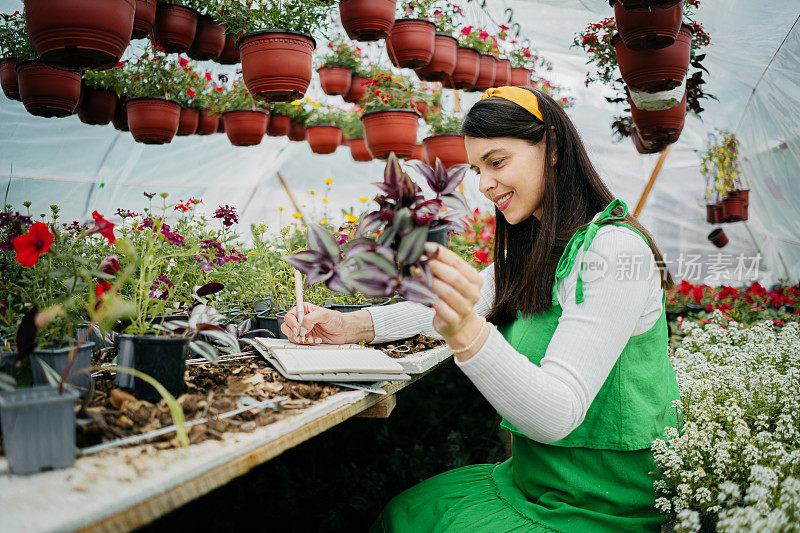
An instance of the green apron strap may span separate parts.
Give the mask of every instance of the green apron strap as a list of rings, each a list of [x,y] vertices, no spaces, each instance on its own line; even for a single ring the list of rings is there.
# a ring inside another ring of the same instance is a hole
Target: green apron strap
[[[601,225],[601,222],[624,219],[628,212],[628,206],[620,199],[614,199],[600,214],[597,218],[577,231],[568,244],[558,263],[556,271],[556,278],[552,288],[552,304],[557,304],[556,287],[558,280],[566,278],[571,270],[578,252],[582,245],[584,253],[589,247]],[[576,303],[584,302],[582,273],[583,262],[581,258],[575,292]],[[610,214],[618,207],[622,207],[622,215],[616,215]]]

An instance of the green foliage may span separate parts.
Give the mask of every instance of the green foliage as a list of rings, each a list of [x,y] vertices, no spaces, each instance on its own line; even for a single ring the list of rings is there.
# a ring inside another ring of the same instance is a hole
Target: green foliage
[[[454,114],[442,110],[429,113],[427,120],[428,125],[431,127],[432,135],[451,134],[456,134],[460,133],[461,126],[463,122],[464,118],[462,115]]]
[[[413,109],[413,101],[415,93],[415,89],[412,82],[406,77],[394,74],[389,70],[373,67],[366,83],[367,91],[363,100],[365,111],[370,111],[394,109]]]
[[[363,138],[364,135],[363,130],[363,123],[359,114],[355,112],[352,112],[345,114],[342,120],[342,127],[346,138],[351,139]]]
[[[485,30],[468,26],[461,29],[458,37],[460,46],[472,48],[476,50],[480,53],[493,55],[499,53],[499,47],[497,37],[491,35]]]
[[[710,201],[716,201],[726,196],[729,192],[742,189],[741,168],[738,157],[738,142],[733,132],[717,129],[717,136],[708,139],[705,152],[701,156],[700,172],[706,180],[706,199]]]
[[[313,109],[306,122],[306,126],[318,126],[322,125],[343,127],[346,121],[345,117],[351,113],[332,107],[326,106],[322,106]]]
[[[247,0],[246,5],[238,2],[226,2],[219,17],[228,27],[227,31],[237,35],[244,33],[267,29],[281,29],[301,32],[310,34],[324,29],[327,17],[334,5],[333,0]]]
[[[231,87],[211,100],[210,99],[212,111],[218,114],[231,110],[250,110],[259,109],[259,105],[255,100],[245,85],[243,78],[240,77],[234,81]]]
[[[0,59],[5,58],[16,58],[20,59],[37,57],[35,49],[30,42],[26,28],[25,17],[18,11],[12,14],[0,13]]]
[[[360,71],[363,58],[361,49],[357,46],[353,45],[347,40],[340,36],[338,36],[328,43],[328,52],[322,57],[322,67],[342,67],[347,68],[354,72]]]

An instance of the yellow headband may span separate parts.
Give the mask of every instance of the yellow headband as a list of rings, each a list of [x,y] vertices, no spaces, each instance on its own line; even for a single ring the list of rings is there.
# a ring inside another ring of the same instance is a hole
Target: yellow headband
[[[523,88],[512,86],[502,86],[504,87],[489,88],[482,95],[481,99],[492,97],[499,97],[513,102],[527,110],[542,122],[544,122],[542,113],[539,109],[537,96],[532,92]]]

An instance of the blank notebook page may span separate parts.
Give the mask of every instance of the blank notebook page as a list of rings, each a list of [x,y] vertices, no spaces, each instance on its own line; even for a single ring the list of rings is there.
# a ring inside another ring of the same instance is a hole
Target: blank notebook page
[[[398,363],[379,350],[364,348],[353,349],[331,348],[322,348],[317,346],[313,348],[291,348],[271,347],[270,350],[288,373],[293,374],[342,372],[372,373],[403,373],[403,367]]]

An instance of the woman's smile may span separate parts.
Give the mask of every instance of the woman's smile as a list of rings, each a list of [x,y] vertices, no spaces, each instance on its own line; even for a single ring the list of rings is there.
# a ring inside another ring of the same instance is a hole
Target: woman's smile
[[[514,193],[511,190],[511,192],[495,197],[494,202],[500,211],[504,211],[508,206]]]

